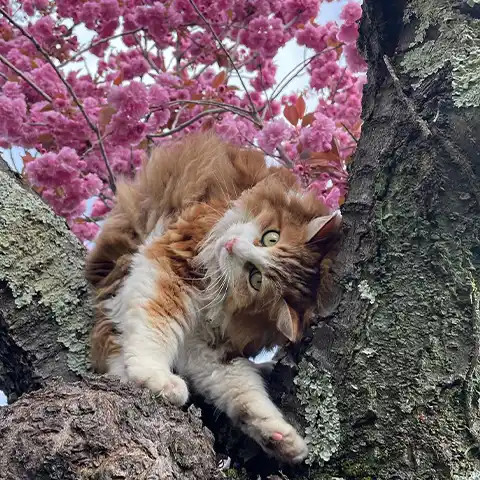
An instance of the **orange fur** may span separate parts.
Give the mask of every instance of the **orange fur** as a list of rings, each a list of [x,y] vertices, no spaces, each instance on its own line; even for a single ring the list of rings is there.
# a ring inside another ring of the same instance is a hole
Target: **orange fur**
[[[224,143],[210,133],[193,136],[167,149],[157,149],[131,185],[125,182],[119,184],[116,203],[101,232],[87,260],[86,275],[96,290],[97,318],[91,335],[93,367],[100,372],[106,372],[108,358],[118,355],[120,350],[112,320],[104,313],[104,302],[116,294],[128,271],[132,258],[161,219],[166,232],[146,246],[145,255],[153,262],[159,262],[164,273],[157,282],[156,295],[145,307],[154,327],[163,329],[165,314],[184,325],[185,286],[202,287],[201,273],[192,266],[192,260],[206,236],[232,203],[240,197],[245,210],[258,220],[264,230],[274,228],[282,231],[281,240],[272,253],[287,260],[293,255],[299,267],[312,269],[330,250],[331,242],[318,248],[305,245],[306,228],[309,221],[328,212],[312,195],[295,197],[300,190],[295,176],[287,169],[266,166],[263,155],[256,151],[238,148]],[[228,298],[226,305],[232,305],[232,322],[221,332],[231,355],[254,355],[261,349],[285,342],[285,338],[279,333],[271,319],[276,315],[264,298],[243,304],[240,294],[233,304]],[[303,297],[289,291],[288,286],[281,291],[298,319],[293,328],[294,336],[298,337],[310,321],[307,314],[311,306],[302,306]],[[253,242],[259,246],[259,238]]]
[[[186,239],[191,234],[205,235],[211,220],[216,220],[215,211],[223,213],[229,201],[238,197],[241,193],[266,177],[270,173],[260,152],[240,149],[224,143],[211,134],[195,135],[168,149],[157,149],[131,184],[124,182],[118,183],[116,202],[86,262],[86,276],[95,289],[97,309],[96,320],[91,336],[91,358],[94,369],[102,373],[106,371],[106,361],[109,357],[118,354],[119,347],[115,339],[115,329],[110,319],[103,313],[102,302],[114,295],[126,274],[133,255],[151,232],[160,218],[164,218],[165,228],[177,220],[176,229],[182,229]],[[180,260],[184,253],[193,250],[177,245],[169,257],[176,260],[178,273],[181,278],[187,278],[190,273],[184,262]],[[198,208],[203,206],[211,212],[204,218]],[[195,232],[199,219],[204,223]],[[189,247],[196,246],[194,241],[190,240]]]

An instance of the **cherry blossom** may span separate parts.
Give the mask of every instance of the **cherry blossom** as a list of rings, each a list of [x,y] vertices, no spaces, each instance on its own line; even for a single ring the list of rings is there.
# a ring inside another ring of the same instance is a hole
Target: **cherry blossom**
[[[311,189],[332,209],[339,208],[347,193],[347,164],[351,161],[361,130],[361,100],[367,66],[356,46],[362,10],[360,2],[351,0],[342,7],[338,22],[321,23],[321,0],[67,0],[0,0],[0,148],[22,147],[32,152],[24,155],[22,176],[67,222],[74,233],[82,240],[93,240],[104,217],[112,207],[116,178],[133,177],[153,147],[175,141],[190,133],[210,129],[234,144],[260,149],[273,160],[293,170],[307,189]],[[304,51],[286,78],[279,75],[279,51],[293,42]],[[301,75],[305,79],[306,89],[292,92],[289,85]],[[78,37],[80,31],[89,33],[91,40],[86,43]]]

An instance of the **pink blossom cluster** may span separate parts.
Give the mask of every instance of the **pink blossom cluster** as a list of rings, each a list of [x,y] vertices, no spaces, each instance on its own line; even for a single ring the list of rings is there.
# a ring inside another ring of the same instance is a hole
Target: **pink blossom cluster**
[[[93,240],[102,220],[111,208],[116,178],[132,177],[141,166],[151,148],[201,130],[213,129],[222,137],[238,145],[255,146],[277,161],[293,169],[307,188],[312,189],[334,210],[343,202],[346,194],[346,166],[354,152],[361,128],[360,114],[366,64],[357,50],[358,26],[362,11],[359,0],[351,0],[343,7],[339,22],[316,23],[323,0],[59,0],[21,0],[17,2],[0,0],[0,147],[22,146],[38,153],[24,157],[24,175],[30,183],[67,222],[81,240]],[[278,78],[278,52],[289,41],[305,48],[306,58],[288,78]],[[309,87],[306,91],[283,95],[282,91],[295,75],[308,74]],[[83,46],[76,35],[79,25],[93,33],[93,41]],[[98,62],[95,72],[84,68],[84,56],[87,51],[96,56]],[[307,112],[306,101],[314,100],[315,107]]]

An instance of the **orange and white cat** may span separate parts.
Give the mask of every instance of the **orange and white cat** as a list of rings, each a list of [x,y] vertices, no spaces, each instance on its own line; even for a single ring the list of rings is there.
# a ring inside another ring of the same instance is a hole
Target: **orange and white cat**
[[[105,224],[87,261],[87,277],[96,289],[97,318],[92,335],[92,362],[96,370],[144,385],[176,405],[183,405],[189,397],[188,384],[226,414],[247,434],[258,442],[266,452],[285,462],[298,463],[308,455],[307,445],[270,399],[261,376],[261,367],[248,359],[264,349],[299,340],[322,299],[324,280],[321,262],[335,246],[341,220],[340,213],[331,215],[312,193],[305,192],[289,169],[268,167],[262,154],[226,144],[210,134],[193,136],[169,148],[156,150],[132,184],[123,183],[118,186],[116,204]]]

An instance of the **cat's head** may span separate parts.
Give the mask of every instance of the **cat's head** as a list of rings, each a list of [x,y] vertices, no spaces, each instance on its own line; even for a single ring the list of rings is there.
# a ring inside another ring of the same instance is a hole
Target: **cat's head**
[[[341,218],[339,211],[332,214],[310,193],[303,190],[289,171],[279,170],[252,188],[244,192],[215,226],[202,248],[198,258],[211,282],[206,292],[210,294],[211,306],[219,305],[231,315],[241,312],[265,312],[279,331],[290,341],[298,340],[316,306],[318,292],[321,282],[321,261],[332,249],[338,241]]]

